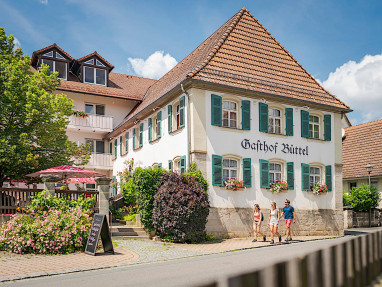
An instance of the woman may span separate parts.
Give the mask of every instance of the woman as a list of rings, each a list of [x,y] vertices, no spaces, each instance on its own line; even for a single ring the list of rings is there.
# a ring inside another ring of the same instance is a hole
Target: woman
[[[254,222],[253,226],[254,234],[254,240],[251,242],[256,242],[257,240],[257,234],[260,234],[263,238],[264,243],[266,241],[266,237],[260,230],[261,226],[261,222],[263,219],[263,214],[259,206],[259,204],[255,204],[254,207]]]
[[[270,244],[274,244],[274,235],[277,235],[279,238],[279,242],[281,242],[281,236],[278,232],[278,224],[280,220],[280,214],[279,210],[276,209],[276,204],[277,203],[273,202],[271,204],[271,209],[269,218],[269,222],[268,224],[270,228],[271,236],[271,240]]]

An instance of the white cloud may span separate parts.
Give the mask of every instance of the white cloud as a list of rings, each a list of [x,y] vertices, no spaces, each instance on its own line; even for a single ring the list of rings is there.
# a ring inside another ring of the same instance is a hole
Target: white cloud
[[[48,0],[39,0],[40,3],[46,5],[48,4]]]
[[[145,60],[140,58],[128,58],[129,61],[135,73],[140,76],[149,78],[158,79],[161,77],[174,67],[177,63],[176,59],[169,54],[164,55],[164,51],[156,51]]]
[[[14,36],[13,44],[14,42],[14,47],[15,49],[22,46],[21,45],[21,44],[19,40],[15,37]]]
[[[350,61],[337,68],[335,72],[330,73],[328,79],[322,83],[324,87],[343,101],[355,111],[354,115],[359,114],[360,118],[354,120],[361,122],[364,122],[376,120],[382,118],[382,54],[380,55],[367,55],[358,63],[354,61]]]

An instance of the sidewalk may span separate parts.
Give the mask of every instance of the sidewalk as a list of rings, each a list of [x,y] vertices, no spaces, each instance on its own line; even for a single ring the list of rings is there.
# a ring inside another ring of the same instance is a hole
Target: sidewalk
[[[67,255],[41,256],[43,255],[21,255],[3,252],[0,252],[0,282],[24,279],[28,278],[92,270],[121,266],[158,262],[205,255],[243,249],[257,248],[261,247],[270,246],[269,240],[265,242],[260,241],[253,243],[251,238],[245,238],[214,241],[201,244],[182,244],[166,243],[158,241],[142,240],[124,240],[114,241],[115,245],[119,245],[115,249],[116,255],[105,255],[100,253],[95,256],[88,255],[83,253],[78,253]],[[321,239],[334,238],[324,236],[318,237],[294,237],[292,244],[298,243],[300,241],[308,241]]]

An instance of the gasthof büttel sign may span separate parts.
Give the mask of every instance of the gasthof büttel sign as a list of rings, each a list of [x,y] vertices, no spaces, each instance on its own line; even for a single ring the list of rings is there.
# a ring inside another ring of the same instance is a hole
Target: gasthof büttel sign
[[[306,147],[294,146],[293,144],[281,143],[280,146],[278,142],[271,144],[267,143],[267,141],[259,140],[251,142],[249,139],[243,139],[241,143],[241,147],[244,149],[250,149],[258,152],[262,152],[266,153],[268,152],[276,154],[279,152],[286,154],[302,155],[307,156],[309,155],[309,148],[307,145]]]

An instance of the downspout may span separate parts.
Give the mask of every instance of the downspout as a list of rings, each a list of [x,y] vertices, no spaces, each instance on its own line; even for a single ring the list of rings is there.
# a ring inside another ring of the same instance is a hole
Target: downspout
[[[187,153],[189,167],[191,163],[190,146],[190,131],[191,133],[190,126],[191,121],[190,118],[190,107],[189,94],[184,88],[183,83],[181,83],[180,86],[182,91],[187,97],[187,130],[187,143],[188,141],[187,150],[188,148]]]

